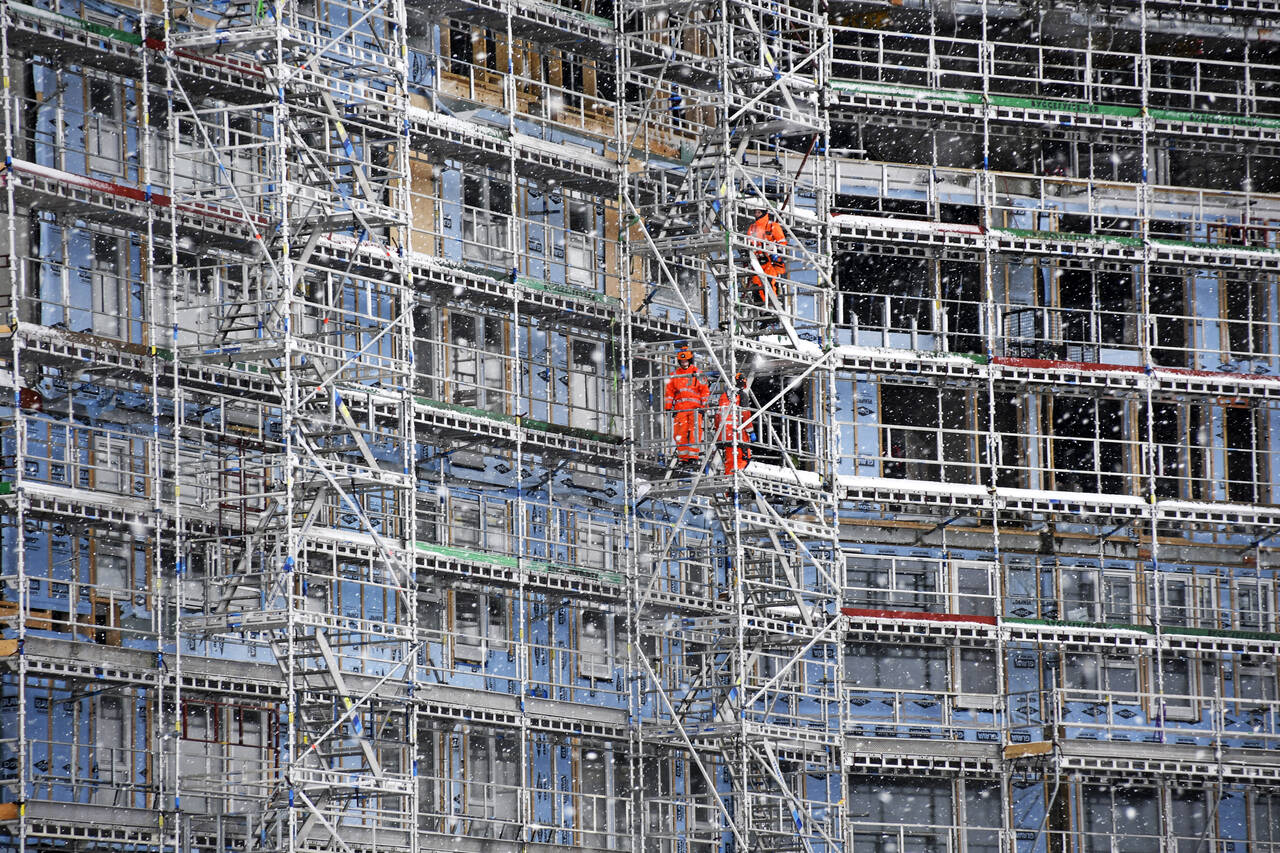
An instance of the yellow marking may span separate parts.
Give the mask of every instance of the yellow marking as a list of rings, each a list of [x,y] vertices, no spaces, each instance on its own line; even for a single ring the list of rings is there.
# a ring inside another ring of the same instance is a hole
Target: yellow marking
[[[1003,753],[1004,759],[1012,759],[1027,756],[1046,755],[1052,753],[1054,744],[1050,741],[1040,741],[1022,744],[1009,744],[1004,747]]]

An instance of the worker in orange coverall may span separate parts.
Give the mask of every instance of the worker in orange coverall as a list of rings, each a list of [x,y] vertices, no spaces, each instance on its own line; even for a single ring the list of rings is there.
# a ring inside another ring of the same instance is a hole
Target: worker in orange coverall
[[[699,461],[702,438],[702,412],[709,399],[710,388],[701,378],[693,359],[693,352],[686,347],[677,353],[678,368],[668,380],[664,390],[664,410],[674,411],[673,437],[676,448],[677,467],[696,467]]]
[[[737,373],[734,378],[732,394],[727,390],[721,393],[718,404],[716,427],[716,438],[723,457],[724,473],[728,475],[745,468],[751,457],[750,443],[752,439],[751,425],[746,422],[752,413],[741,405],[741,395],[747,386],[746,379],[742,373]],[[733,442],[735,435],[738,443],[735,449]]]
[[[776,281],[778,277],[785,274],[786,268],[782,254],[787,245],[787,239],[781,225],[774,221],[765,207],[760,206],[755,209],[755,218],[748,229],[749,244],[765,276],[764,282],[758,274],[753,274],[751,278],[751,289],[747,296],[760,306],[769,305],[769,296],[776,296]],[[768,289],[768,296],[766,292],[766,282]]]

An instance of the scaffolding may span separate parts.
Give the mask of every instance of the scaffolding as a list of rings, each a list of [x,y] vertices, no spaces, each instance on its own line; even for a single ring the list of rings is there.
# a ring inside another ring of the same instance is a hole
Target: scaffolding
[[[248,420],[252,436],[247,445],[202,461],[251,485],[221,498],[252,515],[240,535],[214,541],[197,602],[179,602],[178,640],[256,633],[265,638],[283,683],[279,753],[261,809],[245,813],[244,844],[248,849],[289,850],[336,844],[411,850],[418,820],[413,664],[422,641],[417,632],[416,577],[410,562],[415,536],[412,392],[412,285],[402,251],[409,236],[406,11],[401,3],[231,5],[206,25],[166,33],[166,51],[191,55],[253,53],[270,99],[239,104],[209,103],[190,94],[182,78],[170,73],[170,127],[191,127],[191,148],[170,172],[173,204],[217,211],[244,228],[253,265],[242,275],[196,258],[214,282],[207,293],[180,272],[178,234],[172,234],[170,279],[187,298],[174,359],[180,364],[232,364],[265,377],[270,396],[246,413],[221,413],[228,433]],[[366,553],[358,556],[330,552],[335,536],[364,542]],[[363,265],[359,254],[368,249],[392,258],[383,268]],[[355,238],[335,246],[335,231]],[[244,270],[243,255],[227,265]]]
[[[620,138],[630,167],[622,192],[623,213],[633,223],[627,241],[648,303],[688,324],[687,341],[718,402],[717,416],[692,429],[691,443],[706,433],[692,470],[667,469],[659,479],[637,478],[646,490],[635,523],[649,545],[635,574],[635,619],[643,653],[639,753],[663,745],[687,749],[710,801],[685,837],[697,849],[713,849],[726,835],[740,849],[828,850],[841,848],[840,622],[842,617],[834,482],[835,442],[828,414],[834,410],[826,119],[819,102],[829,74],[829,49],[820,17],[805,8],[723,3],[633,4],[622,19],[622,88],[634,96],[623,107]],[[633,349],[631,398],[638,463],[667,459],[670,450],[657,405],[674,368],[674,346],[664,342]],[[678,621],[648,611],[645,592],[669,576],[700,577],[719,606],[714,614]],[[757,211],[781,233],[781,239],[756,233]],[[684,547],[690,526],[704,527],[700,548]],[[739,422],[749,423],[758,439],[745,448]],[[752,456],[744,468],[728,463],[746,451]]]
[[[768,851],[1269,851],[1280,844],[1280,603],[1275,552],[1280,482],[1280,60],[1273,0],[1056,4],[892,2],[245,0],[13,0],[0,4],[4,153],[0,446],[0,846],[17,851],[102,847],[134,851],[619,850],[648,853]],[[697,369],[696,405],[674,413],[664,402],[684,349]]]

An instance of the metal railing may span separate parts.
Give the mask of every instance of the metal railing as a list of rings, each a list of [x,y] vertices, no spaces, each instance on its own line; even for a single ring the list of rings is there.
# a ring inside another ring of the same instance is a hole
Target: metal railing
[[[1241,60],[1190,55],[1178,56],[972,39],[833,26],[834,47],[833,74],[838,78],[938,89],[984,90],[984,79],[992,92],[1011,96],[1127,106],[1143,105],[1144,88],[1149,105],[1167,109],[1263,115],[1280,114],[1280,67],[1250,61],[1248,78],[1240,73]]]

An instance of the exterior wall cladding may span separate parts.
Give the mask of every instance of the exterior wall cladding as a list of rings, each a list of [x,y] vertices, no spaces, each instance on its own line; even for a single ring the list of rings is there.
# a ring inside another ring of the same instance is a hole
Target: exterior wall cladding
[[[1280,10],[1273,0],[1072,0],[1043,7],[1005,0],[795,0],[249,0],[4,0],[0,377],[0,849],[148,853],[448,851],[1198,853],[1280,851],[1280,607]],[[686,347],[698,372],[671,379]]]

